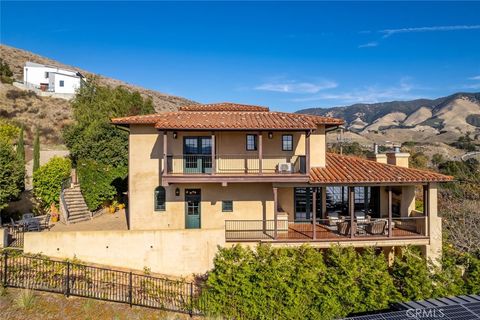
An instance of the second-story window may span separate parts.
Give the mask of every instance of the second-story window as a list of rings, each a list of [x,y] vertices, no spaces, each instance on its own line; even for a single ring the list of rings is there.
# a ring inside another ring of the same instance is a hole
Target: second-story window
[[[293,149],[293,135],[289,134],[285,135],[282,135],[282,151],[292,151]]]
[[[257,150],[257,135],[253,134],[247,134],[246,137],[246,150],[249,151],[253,151]]]
[[[64,87],[64,80],[60,80],[59,82],[59,86],[62,87]]]

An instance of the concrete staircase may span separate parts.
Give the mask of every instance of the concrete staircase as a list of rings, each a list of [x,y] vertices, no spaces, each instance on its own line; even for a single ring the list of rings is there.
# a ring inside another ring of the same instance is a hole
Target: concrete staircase
[[[80,222],[90,220],[92,219],[92,215],[90,211],[89,211],[82,194],[79,185],[73,185],[72,187],[68,188],[63,191],[65,201],[65,205],[68,213],[66,223],[68,224]]]

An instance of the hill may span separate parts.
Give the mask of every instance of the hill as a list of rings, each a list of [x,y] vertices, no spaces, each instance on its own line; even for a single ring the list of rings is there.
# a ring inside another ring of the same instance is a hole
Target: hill
[[[457,93],[452,95],[436,99],[420,99],[409,101],[397,101],[369,104],[355,104],[350,106],[327,108],[314,108],[298,110],[297,113],[313,114],[336,117],[346,119],[346,129],[376,142],[383,142],[387,141],[400,142],[410,141],[453,142],[468,131],[478,138],[480,134],[480,93]]]
[[[23,91],[12,85],[0,83],[0,117],[14,120],[25,125],[27,137],[27,141],[31,141],[33,134],[31,128],[38,126],[40,131],[43,143],[56,145],[61,143],[61,129],[71,121],[72,114],[69,101],[55,98],[38,96],[33,91]],[[184,98],[166,94],[132,85],[125,82],[100,75],[41,56],[28,51],[4,45],[0,45],[0,56],[9,66],[13,73],[13,78],[20,81],[23,80],[23,65],[28,61],[71,69],[78,71],[85,75],[97,76],[99,84],[115,87],[122,86],[130,90],[134,90],[139,92],[144,96],[152,97],[156,112],[172,111],[177,109],[181,105],[196,103]]]

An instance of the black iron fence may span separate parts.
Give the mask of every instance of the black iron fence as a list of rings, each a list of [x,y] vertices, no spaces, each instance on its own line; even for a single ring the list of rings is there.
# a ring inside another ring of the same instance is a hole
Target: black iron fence
[[[7,226],[7,245],[8,247],[19,248],[23,248],[24,246],[24,232],[22,229],[15,227],[11,226]]]
[[[200,286],[191,282],[179,281],[122,271],[90,266],[69,261],[57,261],[41,257],[27,256],[20,253],[4,251],[0,256],[1,260],[0,269],[0,279],[4,287],[24,288],[63,294],[67,296],[76,296],[129,304],[131,306],[141,306],[194,315],[201,315],[205,314],[207,299]]]

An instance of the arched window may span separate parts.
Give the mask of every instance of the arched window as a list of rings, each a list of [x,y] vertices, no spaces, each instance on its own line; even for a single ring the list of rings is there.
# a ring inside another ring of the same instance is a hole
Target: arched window
[[[155,211],[165,211],[166,195],[165,188],[160,186],[156,188],[154,194],[154,205]]]

